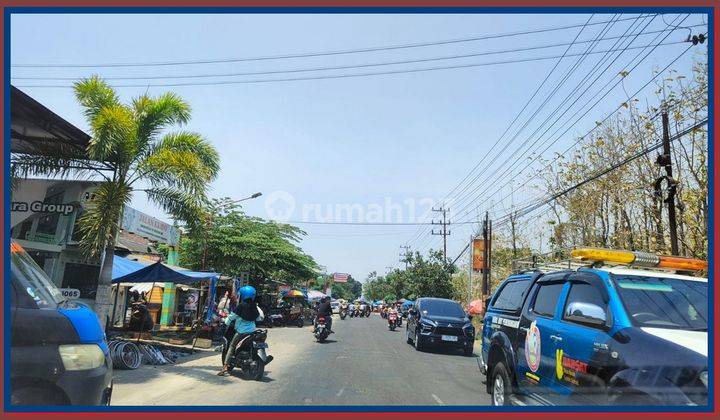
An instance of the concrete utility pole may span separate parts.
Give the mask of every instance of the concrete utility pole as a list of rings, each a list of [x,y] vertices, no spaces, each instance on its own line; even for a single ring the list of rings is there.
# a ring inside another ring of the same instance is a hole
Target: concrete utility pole
[[[404,262],[405,264],[405,268],[407,271],[408,265],[408,258],[410,254],[410,246],[408,245],[402,245],[399,247],[403,250],[400,254],[400,262]]]
[[[491,222],[489,218],[489,214],[487,211],[483,225],[483,238],[484,244],[483,257],[485,266],[482,272],[482,293],[484,298],[489,295],[490,262],[491,250],[490,251],[491,243]]]
[[[469,255],[468,276],[468,295],[467,299],[468,305],[472,300],[473,278],[473,271],[473,256],[474,252],[473,248],[474,236],[470,236]]]
[[[444,205],[439,208],[432,208],[432,211],[442,213],[442,221],[438,222],[432,221],[432,225],[440,225],[442,229],[437,232],[433,229],[431,232],[432,235],[443,235],[443,257],[445,262],[447,262],[447,236],[452,233],[446,228],[451,224],[447,219],[447,212],[449,212],[449,209],[444,208]]]
[[[671,251],[671,255],[678,255],[677,221],[676,216],[675,199],[677,186],[678,182],[673,178],[672,163],[669,132],[669,119],[667,110],[664,106],[662,111],[663,141],[663,154],[658,156],[656,162],[660,166],[665,168],[666,175],[657,179],[655,185],[655,193],[661,198],[661,182],[666,179],[668,186],[668,194],[665,202],[668,206],[668,213],[670,237]]]

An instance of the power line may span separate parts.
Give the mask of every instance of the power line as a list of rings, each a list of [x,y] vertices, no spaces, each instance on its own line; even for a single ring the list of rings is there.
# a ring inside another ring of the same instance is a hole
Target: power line
[[[598,128],[618,110],[623,106],[619,105],[618,107],[614,109],[611,113],[608,113],[604,119],[599,122],[601,124],[596,124],[592,129],[582,136],[576,141],[568,148],[547,165],[546,164],[545,169],[547,168],[559,158],[559,156],[562,156],[570,150]],[[689,51],[693,47],[692,44],[660,71],[658,72],[632,95],[630,97],[635,97],[644,89],[654,80],[671,66],[681,57]],[[588,113],[591,108],[582,115],[562,133],[557,137],[559,138],[563,136],[575,124]],[[481,205],[489,200],[487,198],[479,203],[475,208],[476,210]],[[537,155],[533,162],[537,160],[537,158],[547,151],[547,147],[543,152]],[[521,187],[527,185],[527,184],[531,178],[521,185]],[[492,196],[500,190],[497,190],[489,196]],[[604,95],[598,101],[604,99]],[[501,188],[507,184],[506,182]],[[468,207],[466,205],[463,209]],[[597,104],[597,102],[592,106]],[[525,168],[529,167],[529,163],[527,167]]]
[[[546,123],[550,121],[555,115],[559,111],[564,107],[566,107],[564,112],[558,116],[552,124],[546,128],[544,132],[533,141],[520,155],[524,156],[554,125],[558,123],[561,119],[573,106],[604,74],[622,55],[637,37],[636,35],[602,71],[598,72],[600,68],[600,64],[608,55],[606,54],[598,61],[594,67],[593,71],[589,72],[568,95],[566,95],[565,99],[560,101],[558,106],[554,109],[526,140],[498,166],[488,178],[496,175],[503,165],[508,162],[511,157],[516,157],[520,153],[523,146],[528,144],[532,137],[538,133]],[[462,202],[468,202],[461,210],[468,209],[470,196],[476,192],[484,185],[480,184],[468,194],[462,197]],[[573,102],[568,105],[567,104],[589,78],[593,77],[597,72],[597,75],[577,97]],[[504,176],[522,160],[518,158],[499,176]],[[614,78],[607,81],[591,99],[591,100],[598,96],[612,81]],[[641,52],[629,62],[628,66],[638,57],[643,53]],[[488,164],[483,172],[486,172],[492,166]],[[478,197],[488,190],[486,189],[474,197]],[[513,137],[512,143],[520,133],[520,131]],[[586,111],[587,114],[597,103]],[[644,30],[652,21],[652,20],[645,25]],[[560,137],[558,137],[551,145],[558,141]],[[508,144],[500,153],[507,149]],[[546,139],[542,144],[547,143]],[[573,116],[577,115],[578,110]],[[645,58],[650,55],[648,53]],[[496,158],[499,158],[499,153]],[[610,93],[609,90],[606,95]],[[658,38],[656,37],[653,42]],[[476,178],[480,176],[480,173]]]
[[[543,206],[589,183],[594,181],[615,170],[645,155],[663,147],[663,141],[658,141],[657,143],[638,152],[609,167],[597,172],[591,176],[571,186],[540,200],[539,202],[529,205],[522,209],[518,210],[514,210],[500,218],[496,227],[503,226],[509,222],[511,214],[514,213],[518,215],[517,217],[522,217]],[[687,128],[671,137],[669,141],[676,141],[691,132],[707,124],[709,119],[707,117],[692,126]],[[468,248],[469,243],[453,262],[457,261]]]
[[[475,172],[500,142],[505,135],[530,104],[565,57],[570,49],[569,45],[562,55],[548,73],[538,87],[527,101],[520,111],[511,122],[502,134],[483,157],[453,189],[444,196],[443,201],[448,198],[452,197],[453,193]],[[575,36],[575,41],[579,37],[595,15],[593,14],[588,19]],[[419,239],[426,231],[426,229],[421,229],[415,236],[414,234],[412,241]],[[474,179],[468,183],[468,187],[474,180]],[[618,15],[614,15],[611,21],[617,16]]]
[[[113,76],[102,76],[106,80],[146,80],[181,79],[252,76],[291,73],[354,69],[361,68],[409,64],[467,58],[530,51],[591,43],[602,41],[615,40],[638,35],[648,35],[668,30],[666,29],[634,34],[626,34],[590,40],[586,40],[509,49],[477,52],[473,53],[406,60],[335,66],[327,66],[303,68],[233,73],[196,74],[174,75]],[[12,76],[13,80],[37,80],[70,81],[78,80],[84,76]],[[699,24],[693,26],[706,26]],[[567,48],[565,54],[569,52]]]
[[[104,67],[138,67],[173,66],[199,64],[229,63],[238,62],[276,60],[350,54],[373,52],[443,45],[526,35],[577,28],[585,25],[568,25],[512,32],[442,40],[425,42],[400,44],[353,49],[329,51],[294,53],[279,55],[198,60],[186,60],[151,62],[99,63],[92,64],[64,63],[49,64],[45,63],[28,63],[12,64],[11,67],[22,68],[81,68]],[[600,20],[589,25],[598,25],[608,22]],[[628,20],[635,19],[629,17],[621,20]]]
[[[536,155],[532,162],[526,165],[525,168],[528,168],[531,163],[535,161],[544,153],[565,134],[586,115],[619,84],[622,82],[623,78],[620,78],[614,85],[589,108],[579,117],[566,128],[564,132],[559,135],[552,143],[545,148],[542,153]],[[631,72],[654,51],[656,47],[655,47],[645,54],[645,57],[636,63],[628,72]],[[658,77],[659,73],[656,73],[650,80],[631,96],[635,96],[651,83],[654,79]],[[661,71],[665,71],[669,66],[673,64],[693,46],[691,45],[686,49]],[[601,123],[605,121],[613,115],[613,113],[622,107],[620,104],[613,112],[607,115],[601,122]],[[499,177],[503,177],[516,165],[514,164],[504,170],[504,172]],[[584,138],[595,130],[599,125],[596,125],[595,127],[577,141],[576,144]],[[549,127],[545,131],[535,142],[536,143],[551,127],[556,124],[559,119]],[[477,195],[476,197],[478,197],[487,191],[491,187],[488,187]],[[459,209],[458,214],[467,208],[472,204],[468,204],[460,210]],[[477,209],[482,203],[487,201],[487,199],[477,205],[474,209]],[[501,167],[498,167],[493,174],[497,174]],[[574,117],[579,111],[579,110],[572,116]],[[635,60],[639,55],[634,58],[631,62]],[[596,95],[589,100],[593,100]],[[661,45],[662,41],[661,42],[656,45]],[[582,94],[576,100],[581,98]],[[553,134],[557,133],[558,129]],[[670,35],[671,31],[666,37]],[[503,186],[508,184],[506,182]],[[608,82],[610,82],[614,79],[612,79]],[[563,113],[560,117],[562,117]]]
[[[505,150],[512,145],[522,132],[537,114],[539,113],[565,82],[575,72],[588,56],[584,54],[565,75],[555,87],[550,94],[545,100],[526,121],[515,134],[497,154],[488,165],[487,164],[462,191],[466,191],[471,185],[475,181],[492,167],[495,162]],[[593,72],[588,73],[578,84],[555,109],[539,126],[536,130],[534,134],[560,109],[562,108],[573,95],[598,68],[596,64]],[[459,202],[465,201],[483,185],[481,183],[470,192],[459,197]],[[510,157],[516,156],[525,143],[522,143],[505,161],[503,164],[507,162]],[[585,52],[590,53],[596,44],[588,46]],[[602,73],[586,88],[585,92],[597,81]],[[599,59],[598,64],[607,57],[607,53]],[[611,26],[607,26],[605,30],[609,30]],[[628,32],[632,27],[634,23],[628,28]],[[620,52],[619,57],[625,51]],[[628,45],[632,44],[633,38]],[[652,22],[648,22],[647,26]],[[516,162],[521,160],[518,158]]]
[[[112,88],[161,87],[200,86],[251,84],[316,80],[324,80],[388,75],[405,74],[445,70],[459,69],[531,62],[549,60],[561,57],[556,55],[554,56],[549,56],[510,60],[504,60],[492,62],[461,64],[449,66],[441,66],[399,70],[390,71],[328,75],[287,78],[264,79],[221,81],[195,82],[160,83],[138,84],[109,84]],[[17,87],[24,88],[73,88],[73,85],[49,85],[17,85]],[[667,46],[681,44],[685,43],[685,41],[678,41],[656,45],[659,46]],[[646,48],[653,45],[645,45],[627,48],[631,50],[636,49]],[[598,54],[617,51],[619,50],[607,50],[603,51],[597,51],[589,54]],[[579,56],[584,54],[568,54],[567,57]]]

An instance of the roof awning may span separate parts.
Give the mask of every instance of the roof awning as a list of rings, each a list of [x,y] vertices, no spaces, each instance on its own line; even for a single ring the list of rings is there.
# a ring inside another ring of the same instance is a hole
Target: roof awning
[[[49,156],[57,156],[73,162],[71,166],[86,169],[111,170],[105,162],[90,161],[87,154],[87,149],[91,136],[64,119],[16,87],[11,86],[10,98],[11,154],[19,154]]]
[[[160,262],[149,265],[145,265],[116,255],[113,262],[113,283],[172,283],[189,284],[220,277],[218,273],[198,272],[177,268],[172,268]]]

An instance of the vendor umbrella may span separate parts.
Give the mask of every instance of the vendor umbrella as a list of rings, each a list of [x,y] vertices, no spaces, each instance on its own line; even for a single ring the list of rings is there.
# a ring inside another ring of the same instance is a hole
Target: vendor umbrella
[[[478,299],[473,301],[467,306],[467,310],[468,314],[473,315],[482,315],[484,312],[484,305],[482,300]]]
[[[301,291],[297,290],[291,290],[287,292],[283,298],[304,298],[305,296]]]

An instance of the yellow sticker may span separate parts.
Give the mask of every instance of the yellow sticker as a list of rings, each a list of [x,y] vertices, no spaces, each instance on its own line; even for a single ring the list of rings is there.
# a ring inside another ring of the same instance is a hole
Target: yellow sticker
[[[564,371],[562,361],[563,363],[563,350],[561,349],[557,349],[556,352],[556,375],[558,380],[562,379],[564,375]]]

